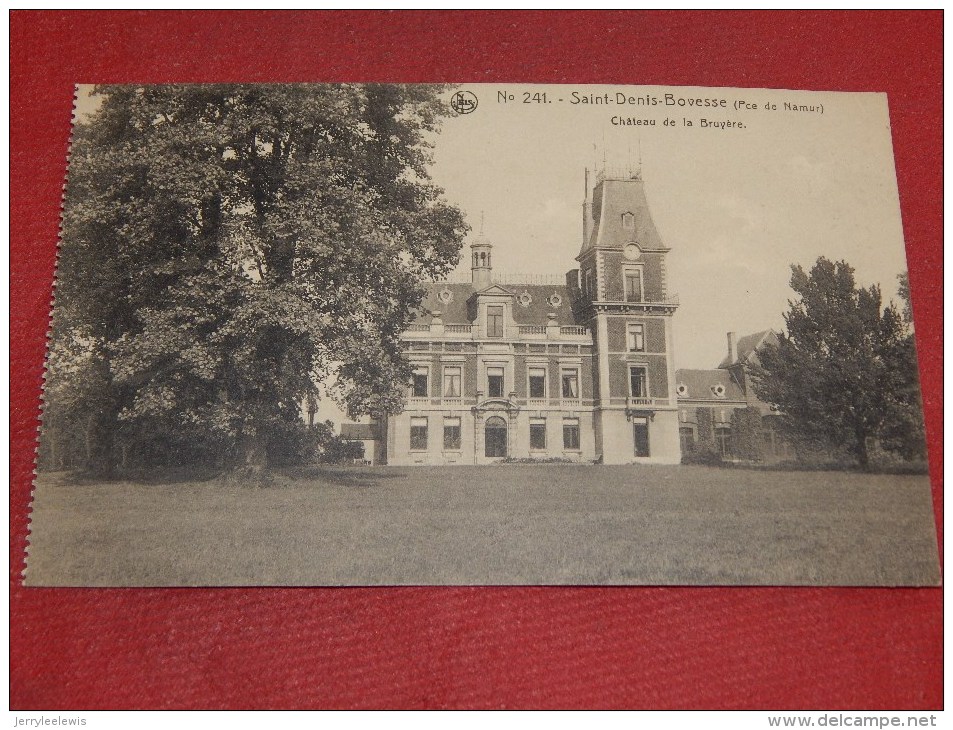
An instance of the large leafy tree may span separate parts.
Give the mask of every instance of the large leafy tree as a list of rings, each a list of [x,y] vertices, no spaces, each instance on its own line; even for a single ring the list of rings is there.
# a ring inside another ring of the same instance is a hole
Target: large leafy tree
[[[897,449],[910,456],[911,448],[898,449],[901,441],[908,445],[922,439],[922,428],[911,411],[912,402],[919,406],[915,353],[910,349],[912,340],[900,312],[892,305],[884,306],[879,286],[857,287],[853,269],[844,261],[834,262],[821,257],[808,273],[800,266],[792,266],[791,287],[798,296],[789,302],[789,311],[784,315],[787,331],[778,336],[778,344],[759,350],[759,363],[752,366],[755,391],[761,399],[780,408],[782,428],[793,441],[822,450],[842,450],[853,456],[861,467],[867,468],[870,460],[869,446],[876,439],[883,447]]]
[[[381,415],[399,410],[408,373],[398,337],[422,300],[424,282],[447,273],[457,262],[466,228],[462,215],[429,180],[430,136],[448,112],[441,87],[409,85],[188,85],[96,87],[99,109],[74,130],[57,285],[51,358],[52,379],[47,391],[47,412],[53,421],[82,413],[89,468],[107,472],[130,444],[147,445],[163,440],[195,445],[238,463],[263,464],[271,443],[299,427],[301,400],[327,382],[351,414]]]

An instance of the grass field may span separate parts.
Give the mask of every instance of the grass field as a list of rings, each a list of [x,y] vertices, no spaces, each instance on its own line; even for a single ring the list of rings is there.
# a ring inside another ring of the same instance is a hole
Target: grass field
[[[221,482],[74,484],[62,474],[40,475],[35,498],[26,584],[64,586],[522,584],[935,585],[939,579],[935,526],[928,476],[867,475],[837,472],[771,472],[694,467],[630,466],[497,465],[441,468],[317,468],[279,477],[269,487]]]

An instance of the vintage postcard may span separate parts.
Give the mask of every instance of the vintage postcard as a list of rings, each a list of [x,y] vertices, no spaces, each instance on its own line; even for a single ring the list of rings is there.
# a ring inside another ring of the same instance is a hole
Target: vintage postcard
[[[77,86],[25,581],[28,586],[699,585],[934,586],[940,580],[906,264],[885,94],[711,88],[560,85],[234,85]]]

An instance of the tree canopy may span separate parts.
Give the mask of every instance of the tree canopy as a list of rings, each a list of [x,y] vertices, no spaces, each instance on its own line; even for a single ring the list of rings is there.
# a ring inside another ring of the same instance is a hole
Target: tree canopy
[[[857,287],[853,268],[843,261],[833,262],[821,257],[808,273],[799,265],[792,266],[791,287],[799,297],[789,302],[789,310],[784,316],[787,332],[779,335],[777,346],[764,346],[751,370],[757,397],[778,407],[784,432],[793,442],[824,451],[845,450],[864,468],[869,465],[871,444],[876,442],[881,449],[898,452],[907,458],[924,453],[916,356],[912,333],[902,316],[893,305],[884,306],[879,286]]]
[[[57,283],[45,412],[51,423],[80,425],[87,437],[87,465],[101,471],[117,464],[123,447],[146,448],[162,441],[247,462],[263,460],[271,442],[301,427],[301,400],[331,380],[335,397],[351,414],[380,416],[400,410],[408,370],[398,338],[422,300],[425,282],[444,275],[456,265],[467,228],[461,212],[447,203],[429,177],[430,139],[449,110],[441,86],[352,85],[208,85],[96,87],[101,104],[91,118],[76,125],[71,151]]]

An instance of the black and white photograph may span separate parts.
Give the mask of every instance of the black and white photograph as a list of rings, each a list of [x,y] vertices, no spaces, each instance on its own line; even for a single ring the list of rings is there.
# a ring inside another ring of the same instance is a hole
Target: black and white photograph
[[[909,286],[886,94],[682,87],[491,84],[192,84],[77,86],[48,347],[25,583],[30,586],[731,585],[822,586],[935,586],[940,578]]]

